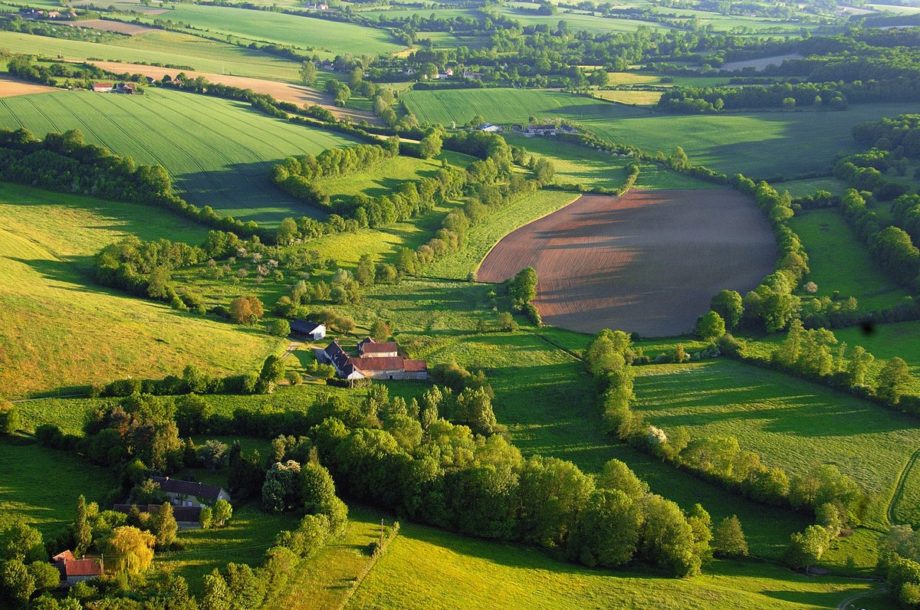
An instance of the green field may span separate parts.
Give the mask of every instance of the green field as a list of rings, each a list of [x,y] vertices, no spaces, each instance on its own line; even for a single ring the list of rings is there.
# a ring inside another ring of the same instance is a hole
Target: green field
[[[660,31],[672,29],[668,26],[657,22],[618,18],[609,18],[580,11],[576,12],[569,10],[561,11],[553,15],[538,15],[534,9],[535,5],[529,4],[529,10],[517,9],[513,7],[507,6],[499,10],[501,15],[515,20],[526,26],[546,25],[551,30],[555,30],[560,22],[564,21],[569,31],[582,31],[594,34],[633,32],[641,28]]]
[[[608,140],[635,145],[648,152],[663,151],[669,155],[678,144],[685,149],[692,163],[706,165],[730,174],[741,172],[757,178],[793,177],[815,171],[829,171],[836,155],[857,150],[849,131],[855,124],[916,110],[913,104],[870,104],[854,105],[844,112],[756,112],[713,115],[662,115],[643,110],[553,91],[485,89],[481,90],[414,91],[402,95],[406,105],[421,121],[446,124],[467,122],[477,113],[493,123],[526,123],[530,115],[542,119],[564,119],[572,121]]]
[[[169,31],[153,30],[142,35],[130,36],[118,36],[100,43],[30,35],[14,32],[0,31],[0,47],[11,52],[82,60],[89,59],[135,63],[188,66],[198,71],[269,79],[290,82],[299,82],[298,63],[265,53],[234,45]]]
[[[803,197],[811,195],[820,190],[826,191],[836,195],[842,195],[848,186],[835,178],[827,177],[825,178],[817,178],[777,182],[772,185],[780,192],[787,191],[794,197]]]
[[[361,26],[353,24],[273,12],[214,6],[203,6],[191,4],[175,4],[167,12],[154,16],[140,18],[144,22],[161,21],[180,22],[198,29],[204,29],[211,35],[227,35],[239,39],[288,45],[308,49],[323,50],[331,53],[376,54],[392,53],[402,48],[385,30]]]
[[[833,331],[840,341],[844,341],[851,345],[860,344],[878,358],[888,359],[896,356],[905,359],[910,366],[914,375],[920,377],[920,323],[915,321],[890,324],[882,324],[874,326],[870,334],[859,328],[852,328],[840,329]]]
[[[792,219],[791,226],[802,239],[809,257],[810,279],[818,285],[818,296],[831,296],[836,290],[844,297],[856,296],[861,310],[870,311],[888,308],[902,302],[907,295],[906,291],[895,283],[873,262],[866,247],[836,209],[819,209],[801,213]]]
[[[778,373],[726,360],[718,360],[699,364],[649,366],[640,368],[636,379],[637,411],[645,415],[650,422],[668,431],[678,426],[687,426],[694,437],[728,435],[737,437],[742,448],[760,453],[767,464],[780,466],[791,473],[804,474],[819,464],[832,463],[857,480],[873,497],[865,523],[877,527],[887,527],[887,509],[897,481],[911,454],[920,447],[920,434],[915,419],[809,382],[787,377]],[[919,519],[916,505],[900,509]]]
[[[432,528],[403,522],[399,535],[358,590],[349,607],[376,608],[385,607],[439,609],[444,608],[596,608],[729,610],[831,608],[852,595],[867,590],[872,584],[834,577],[810,578],[767,564],[717,562],[708,566],[704,576],[686,580],[657,577],[644,571],[622,571],[592,570],[574,565],[562,565],[536,550],[458,536]],[[887,601],[862,599],[859,607],[879,610],[892,607]]]
[[[317,152],[353,143],[348,138],[334,133],[273,119],[250,110],[247,104],[180,92],[153,89],[140,96],[101,94],[80,91],[17,97],[0,100],[0,127],[12,129],[22,126],[38,135],[51,131],[81,130],[87,142],[103,145],[117,153],[133,157],[139,164],[163,164],[173,177],[175,185],[188,200],[199,205],[211,205],[219,212],[271,225],[286,217],[308,215],[321,216],[322,212],[288,196],[271,183],[270,170],[273,162],[291,155]]]
[[[73,519],[78,498],[82,493],[88,501],[103,501],[110,490],[118,484],[111,470],[90,465],[73,458],[61,459],[65,454],[42,447],[35,443],[21,438],[1,438],[0,443],[0,529],[4,528],[12,519],[21,518],[41,531],[46,541],[64,532]]]
[[[98,287],[90,282],[90,257],[103,246],[132,233],[146,239],[165,237],[196,243],[203,240],[207,230],[156,208],[57,194],[0,183],[0,388],[9,396],[69,386],[103,382],[128,376],[152,377],[179,373],[190,362],[215,372],[246,370],[256,366],[279,342],[258,332],[242,332],[230,325],[177,312],[163,305],[128,297],[119,292]]]

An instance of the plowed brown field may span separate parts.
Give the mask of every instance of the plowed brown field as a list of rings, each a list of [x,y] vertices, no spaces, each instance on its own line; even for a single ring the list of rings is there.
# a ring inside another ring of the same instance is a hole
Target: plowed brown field
[[[546,324],[592,333],[604,328],[621,329],[651,337],[676,335],[692,331],[696,318],[708,309],[711,297],[721,289],[750,290],[772,269],[776,256],[776,244],[768,222],[750,199],[732,190],[663,190],[655,191],[633,191],[620,198],[588,194],[561,210],[514,231],[499,242],[483,261],[477,276],[481,282],[503,282],[528,265],[536,268],[539,281],[536,304]]]
[[[47,93],[61,90],[52,87],[30,82],[22,81],[7,75],[0,75],[0,98],[41,93]]]

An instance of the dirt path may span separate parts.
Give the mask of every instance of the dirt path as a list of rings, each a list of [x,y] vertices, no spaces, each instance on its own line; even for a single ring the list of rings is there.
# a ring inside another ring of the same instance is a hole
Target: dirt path
[[[331,98],[313,89],[298,85],[256,78],[178,69],[127,63],[99,61],[90,62],[105,70],[116,73],[140,74],[155,79],[161,79],[165,74],[174,77],[181,72],[191,78],[201,77],[211,82],[251,90],[257,93],[270,95],[280,101],[292,103],[298,105],[317,105],[327,109],[338,118],[346,118],[354,122],[365,120],[371,123],[379,122],[376,116],[368,112],[338,107],[333,104]]]
[[[852,610],[859,607],[854,603],[858,600],[881,592],[881,589],[873,588],[850,596],[841,601],[836,607],[837,610]]]
[[[900,500],[903,495],[904,488],[908,477],[912,469],[920,456],[920,449],[917,449],[908,460],[901,472],[887,509],[886,514],[889,525],[893,525],[898,524],[895,514],[895,509]]]

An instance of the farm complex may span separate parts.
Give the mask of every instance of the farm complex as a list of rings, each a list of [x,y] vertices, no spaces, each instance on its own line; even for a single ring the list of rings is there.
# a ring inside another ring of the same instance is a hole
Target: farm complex
[[[913,0],[885,3],[671,0],[592,2],[480,0],[196,1],[0,0],[0,608],[14,610],[699,609],[920,610],[920,9]]]

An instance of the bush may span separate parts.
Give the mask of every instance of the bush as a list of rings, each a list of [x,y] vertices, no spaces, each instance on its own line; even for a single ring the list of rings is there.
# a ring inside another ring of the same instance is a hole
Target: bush
[[[291,331],[290,323],[285,319],[274,319],[269,326],[269,331],[273,336],[282,337],[286,337],[290,335]]]

